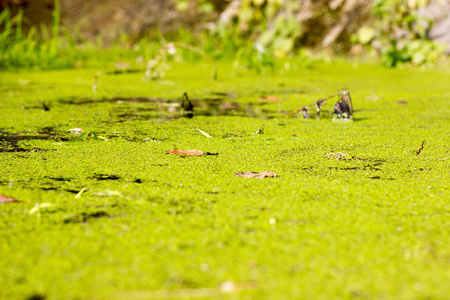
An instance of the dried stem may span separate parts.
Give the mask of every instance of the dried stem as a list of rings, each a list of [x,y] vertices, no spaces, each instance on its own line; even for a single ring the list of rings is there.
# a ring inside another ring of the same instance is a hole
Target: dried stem
[[[308,107],[315,106],[317,102],[317,101],[307,105],[306,105],[301,108],[295,110],[291,112],[285,114],[284,116],[288,116],[299,112],[305,109],[306,108],[310,108]],[[327,100],[334,97],[338,95],[339,94],[334,94],[322,99],[320,99],[325,101],[323,105],[321,106],[325,105]]]
[[[425,139],[424,139],[421,145],[421,148],[420,149],[416,151],[416,156],[418,156],[423,148],[424,148]]]

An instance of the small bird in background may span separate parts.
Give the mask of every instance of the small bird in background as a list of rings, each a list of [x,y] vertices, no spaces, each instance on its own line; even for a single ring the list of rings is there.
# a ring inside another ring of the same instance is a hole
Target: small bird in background
[[[182,115],[183,117],[192,118],[193,116],[193,112],[194,108],[192,103],[189,98],[186,92],[182,95],[182,100],[181,104],[182,110]]]
[[[353,113],[353,109],[350,94],[348,89],[343,89],[339,94],[341,98],[340,98],[342,102],[344,102],[348,105],[349,109],[349,112],[351,116]]]
[[[340,97],[339,101],[335,103],[334,108],[334,115],[335,113],[337,119],[343,119],[345,120],[352,119],[353,111],[353,109],[351,99],[349,92],[349,90],[345,89],[344,89],[339,92],[339,97]]]

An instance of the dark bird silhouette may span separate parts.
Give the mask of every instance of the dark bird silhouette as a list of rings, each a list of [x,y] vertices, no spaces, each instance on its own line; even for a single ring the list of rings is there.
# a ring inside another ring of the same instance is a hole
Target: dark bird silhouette
[[[337,101],[334,106],[334,110],[335,114],[341,115],[345,113],[349,114],[350,112],[350,108],[346,102]]]
[[[353,109],[350,94],[348,89],[344,89],[339,93],[340,99],[341,101],[346,103],[348,105],[349,109],[349,114],[352,115],[353,113]]]
[[[193,112],[194,108],[192,103],[189,98],[186,92],[185,92],[182,97],[181,108],[182,106],[182,114],[183,118],[185,116],[188,118],[192,118],[193,116]]]
[[[339,100],[339,101],[335,103],[334,108],[334,112],[338,119],[350,119],[352,118],[353,110],[351,99],[349,92],[349,90],[345,89],[343,89],[339,94],[340,99]]]

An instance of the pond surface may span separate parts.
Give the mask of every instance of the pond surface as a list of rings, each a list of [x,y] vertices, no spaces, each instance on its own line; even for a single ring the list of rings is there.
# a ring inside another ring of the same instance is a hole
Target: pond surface
[[[80,69],[61,71],[2,73],[0,81],[0,193],[24,202],[0,204],[0,283],[0,299],[31,299],[38,296],[54,299],[120,299],[189,298],[202,293],[206,297],[234,297],[256,299],[379,298],[400,299],[428,298],[443,299],[448,295],[448,264],[450,237],[448,194],[450,178],[448,170],[450,107],[449,74],[441,71],[397,70],[338,62],[327,64],[319,62],[310,69],[295,68],[283,73],[257,75],[249,71],[236,72],[226,63],[219,63],[219,80],[212,82],[208,65],[173,65],[163,81],[143,82],[141,73],[116,74],[100,69]],[[354,121],[332,121],[332,112],[336,98],[329,99],[317,121],[313,105],[309,111],[311,119],[303,119],[301,108],[345,88],[349,89],[354,110]],[[192,118],[185,117],[180,100],[184,92],[188,94],[194,108]],[[258,179],[233,176],[249,172],[274,172],[278,177]],[[171,149],[200,151],[209,155],[195,156],[170,154]],[[99,79],[96,93],[91,86],[96,75]]]

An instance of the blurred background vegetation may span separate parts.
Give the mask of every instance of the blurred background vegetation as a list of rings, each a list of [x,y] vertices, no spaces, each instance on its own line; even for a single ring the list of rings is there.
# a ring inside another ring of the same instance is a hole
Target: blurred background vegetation
[[[300,65],[307,66],[315,59],[330,59],[339,55],[359,60],[374,60],[388,67],[396,67],[410,65],[431,66],[450,53],[450,1],[446,0],[130,0],[125,2],[118,0],[0,0],[0,69],[33,68],[44,69],[78,67],[93,59],[110,59],[114,60],[133,59],[135,65],[146,70],[146,79],[162,78],[167,60],[232,59],[236,68],[252,69],[258,72],[271,71],[290,67],[287,59],[296,61]]]

